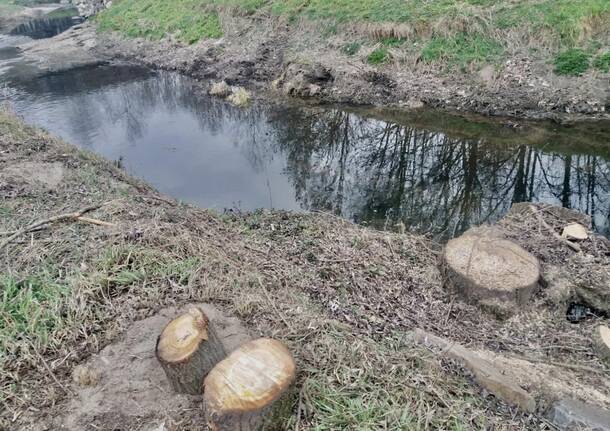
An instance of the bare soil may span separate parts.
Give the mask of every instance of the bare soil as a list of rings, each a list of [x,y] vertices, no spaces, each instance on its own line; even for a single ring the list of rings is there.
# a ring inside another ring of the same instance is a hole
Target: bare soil
[[[412,110],[427,106],[455,112],[468,112],[496,116],[563,121],[610,118],[610,89],[608,74],[592,71],[580,77],[562,77],[552,73],[552,65],[536,62],[525,54],[512,58],[500,65],[486,65],[466,71],[447,70],[441,66],[429,66],[412,59],[405,63],[397,62],[376,66],[366,63],[366,49],[357,57],[348,56],[340,50],[351,39],[359,37],[357,30],[344,29],[336,35],[325,37],[311,24],[289,25],[279,19],[235,16],[228,13],[222,16],[225,37],[218,40],[204,40],[189,46],[168,38],[158,41],[125,38],[117,34],[96,32],[94,23],[90,22],[52,39],[34,42],[26,47],[26,57],[43,67],[42,72],[65,70],[75,66],[94,65],[104,61],[136,62],[150,67],[175,71],[201,80],[203,86],[210,87],[214,81],[225,81],[231,85],[243,86],[270,97],[297,97],[317,103],[343,103],[355,105],[372,105]]]
[[[573,294],[557,295],[549,282],[535,293],[532,304],[505,321],[461,301],[443,286],[437,263],[441,246],[422,236],[375,231],[329,215],[268,212],[220,214],[176,203],[102,159],[70,146],[22,123],[10,113],[0,112],[0,233],[12,232],[37,220],[95,205],[102,206],[86,215],[107,224],[73,220],[52,224],[18,237],[0,253],[0,273],[27,289],[32,278],[63,287],[66,293],[55,302],[43,303],[62,319],[44,327],[44,336],[31,328],[11,337],[12,308],[3,311],[6,324],[0,376],[0,430],[58,429],[58,422],[69,429],[152,429],[185,430],[202,429],[198,401],[170,396],[151,358],[153,338],[170,311],[162,309],[203,302],[211,303],[225,315],[237,317],[253,337],[266,336],[283,340],[294,354],[298,365],[298,379],[291,395],[292,414],[281,426],[286,429],[356,429],[366,422],[370,429],[480,429],[513,430],[553,429],[544,418],[548,406],[559,396],[567,395],[606,409],[610,408],[609,366],[596,355],[592,334],[596,326],[609,323],[608,317],[592,316],[580,324],[570,324],[564,316]],[[527,415],[495,399],[475,384],[460,364],[410,341],[407,333],[418,327],[494,357],[494,362],[515,368],[522,387],[536,397],[537,411]],[[506,234],[541,260],[542,277],[573,259],[576,253],[545,231],[538,218],[516,211],[499,224]],[[63,178],[54,186],[8,174],[9,167],[25,163],[63,167]],[[582,272],[593,272],[610,267],[608,241],[595,236],[581,244],[583,254],[591,257]],[[72,371],[80,364],[102,371],[96,387],[73,387]],[[556,232],[574,216],[539,207],[539,214]],[[168,406],[165,412],[154,411],[153,404]]]

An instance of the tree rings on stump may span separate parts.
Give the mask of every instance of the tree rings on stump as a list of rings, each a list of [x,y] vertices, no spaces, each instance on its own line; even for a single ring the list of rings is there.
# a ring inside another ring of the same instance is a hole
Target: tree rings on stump
[[[186,313],[173,320],[166,326],[157,340],[156,351],[156,356],[173,388],[176,392],[190,394],[203,394],[203,380],[216,364],[225,358],[226,354],[213,326],[203,311],[197,307],[193,307]]]
[[[458,238],[452,240],[447,243],[442,256],[442,268],[446,285],[455,289],[466,301],[476,303],[502,317],[509,315],[518,307],[525,306],[537,286],[540,276],[540,265],[536,258],[518,245],[501,237],[498,231],[490,228],[478,228],[470,231]]]
[[[232,353],[215,367],[205,379],[204,406],[209,427],[214,431],[248,431],[261,429],[272,420],[286,420],[279,417],[282,403],[278,401],[287,390],[295,378],[295,364],[291,353],[281,342],[270,339],[258,339],[244,345]]]

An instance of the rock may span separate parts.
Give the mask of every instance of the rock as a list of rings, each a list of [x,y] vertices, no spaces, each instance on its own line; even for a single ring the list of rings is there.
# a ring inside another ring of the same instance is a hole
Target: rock
[[[479,72],[479,76],[482,81],[487,85],[489,85],[493,82],[495,74],[495,70],[493,65],[486,65],[486,66],[482,68]]]
[[[603,313],[610,314],[610,266],[608,263],[608,259],[600,260],[592,256],[584,255],[581,253],[572,257],[567,264],[570,280],[574,286],[574,292],[578,301],[599,312]]]
[[[425,105],[423,101],[416,99],[409,99],[405,104],[407,108],[412,109],[420,109],[424,107]]]
[[[231,94],[231,88],[225,81],[221,81],[219,82],[213,83],[209,91],[209,94],[213,96],[225,98]]]
[[[428,347],[436,347],[445,354],[463,363],[472,372],[477,383],[498,398],[511,405],[514,405],[527,412],[534,412],[536,408],[536,403],[533,397],[516,383],[516,378],[511,374],[509,370],[500,368],[496,366],[490,361],[476,353],[458,344],[436,336],[420,329],[414,331],[414,339],[419,343]]]
[[[583,241],[589,238],[587,231],[585,227],[578,223],[573,223],[566,226],[563,230],[562,237],[569,240]]]
[[[550,420],[561,430],[581,430],[583,429],[597,431],[610,431],[610,412],[594,406],[588,405],[576,400],[570,399],[562,399],[552,406],[548,415]]]
[[[502,317],[510,314],[527,304],[540,279],[540,266],[537,259],[517,244],[503,238],[500,230],[483,227],[470,230],[460,237],[448,242],[442,256],[442,271],[447,285],[457,291],[466,301],[476,303]]]
[[[73,382],[82,387],[91,386],[95,386],[99,383],[100,379],[100,374],[99,370],[93,368],[85,365],[79,365],[74,368],[72,375]]]
[[[593,340],[597,351],[601,359],[605,361],[610,361],[610,327],[603,325],[599,325],[594,331]]]

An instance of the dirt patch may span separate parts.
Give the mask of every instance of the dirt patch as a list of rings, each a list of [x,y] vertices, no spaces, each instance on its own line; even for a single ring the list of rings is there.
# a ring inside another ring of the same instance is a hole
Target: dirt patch
[[[204,423],[200,397],[177,394],[172,390],[154,353],[157,337],[168,322],[180,314],[187,311],[187,307],[169,307],[148,318],[134,323],[117,342],[108,346],[88,360],[84,366],[96,371],[100,380],[93,385],[71,385],[76,394],[61,410],[67,413],[56,418],[49,429],[83,430],[96,428],[120,430],[153,430],[160,427],[171,430],[179,423],[187,420],[193,423]],[[250,339],[247,329],[243,327],[237,318],[228,317],[215,307],[209,304],[194,304],[201,307],[211,320],[227,353],[232,351]]]
[[[39,162],[24,162],[6,167],[5,174],[8,176],[16,177],[16,179],[23,181],[29,184],[33,182],[37,182],[51,189],[56,188],[64,178],[65,172],[63,165],[58,162],[51,163]]]

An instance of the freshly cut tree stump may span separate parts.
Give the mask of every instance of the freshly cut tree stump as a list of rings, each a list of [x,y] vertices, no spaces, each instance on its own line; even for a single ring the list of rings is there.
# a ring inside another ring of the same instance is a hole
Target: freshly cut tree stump
[[[167,377],[176,392],[190,394],[203,394],[203,380],[216,364],[226,357],[224,349],[213,327],[205,313],[199,308],[193,306],[189,311],[170,322],[162,332],[157,341],[156,350],[156,356],[164,370]]]
[[[205,379],[204,388],[204,406],[209,427],[214,431],[247,431],[260,430],[274,420],[283,420],[280,400],[295,378],[295,364],[291,353],[281,342],[270,339],[260,339],[249,342],[233,352],[213,369]]]
[[[442,256],[442,269],[446,285],[456,290],[466,301],[476,303],[502,317],[509,315],[519,307],[526,305],[540,279],[540,267],[537,259],[518,245],[501,237],[500,231],[490,228],[474,228],[462,236],[448,242]]]

